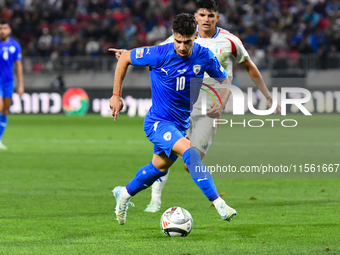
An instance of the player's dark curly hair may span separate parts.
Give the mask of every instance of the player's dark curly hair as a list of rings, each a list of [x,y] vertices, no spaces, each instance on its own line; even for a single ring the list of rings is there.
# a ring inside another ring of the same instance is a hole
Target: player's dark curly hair
[[[196,33],[197,27],[195,18],[193,15],[185,13],[183,13],[175,16],[173,23],[173,32],[176,33],[181,34],[179,35],[191,36]]]
[[[197,3],[197,10],[202,8],[205,9],[206,9],[210,11],[214,11],[218,13],[219,9],[218,4],[215,0],[199,0]]]

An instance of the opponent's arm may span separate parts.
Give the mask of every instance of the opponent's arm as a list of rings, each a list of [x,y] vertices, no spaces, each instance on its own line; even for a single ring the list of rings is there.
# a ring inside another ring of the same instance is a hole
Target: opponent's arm
[[[215,118],[219,117],[222,113],[230,96],[231,93],[229,89],[225,88],[221,88],[220,91],[220,97],[222,102],[222,106],[218,101],[217,105],[213,102],[209,111],[207,111],[207,116],[211,118]],[[220,84],[231,84],[230,80],[227,78]]]
[[[19,96],[23,96],[22,95],[24,92],[23,72],[23,69],[21,60],[17,60],[15,61],[17,74],[18,82],[17,92]]]
[[[128,66],[131,64],[130,51],[127,51],[120,57],[116,67],[114,81],[113,90],[113,94],[110,100],[110,108],[112,111],[112,116],[114,116],[114,120],[116,121],[119,111],[121,111],[124,105],[123,100],[121,96],[122,92],[122,86],[124,78],[125,77]]]
[[[272,98],[270,93],[265,83],[261,74],[256,66],[250,58],[240,63],[245,69],[248,73],[250,77],[257,86],[264,96],[265,96],[267,100],[267,104],[270,108],[272,105]],[[281,115],[281,107],[278,105],[276,109]]]

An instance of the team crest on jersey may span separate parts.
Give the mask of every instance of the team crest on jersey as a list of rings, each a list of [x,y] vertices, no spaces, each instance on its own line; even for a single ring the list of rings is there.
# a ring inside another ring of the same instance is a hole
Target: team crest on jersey
[[[145,48],[140,48],[136,49],[136,60],[138,58],[142,58],[143,57],[144,49]]]
[[[196,75],[200,72],[201,68],[201,65],[194,65],[193,68],[193,70]]]
[[[221,44],[216,44],[215,47],[215,53],[217,54],[221,54],[222,53],[223,45]]]
[[[9,49],[9,50],[11,53],[15,53],[16,49],[14,46],[10,46]]]
[[[170,131],[166,132],[163,136],[163,139],[166,141],[170,141],[172,137],[172,135]]]

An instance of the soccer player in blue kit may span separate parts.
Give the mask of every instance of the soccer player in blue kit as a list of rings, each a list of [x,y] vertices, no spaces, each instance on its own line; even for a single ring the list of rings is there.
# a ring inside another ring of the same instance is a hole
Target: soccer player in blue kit
[[[14,87],[13,68],[13,64],[16,64],[18,83],[17,92],[20,96],[24,93],[23,70],[21,60],[21,48],[18,42],[13,39],[9,37],[11,30],[9,24],[5,21],[1,21],[0,24],[0,150],[7,150],[7,148],[2,142],[2,137],[6,127],[7,126],[8,114]]]
[[[192,178],[206,196],[214,205],[222,219],[230,221],[237,211],[228,206],[218,194],[211,175],[208,171],[197,174],[196,169],[206,169],[201,160],[199,152],[196,147],[191,147],[189,140],[185,138],[185,134],[190,124],[189,118],[192,107],[197,99],[205,72],[224,85],[229,83],[226,71],[222,68],[214,54],[208,49],[193,42],[197,37],[196,21],[193,15],[187,14],[178,14],[173,21],[173,30],[174,42],[168,44],[146,48],[139,48],[128,51],[122,55],[117,64],[114,81],[113,95],[110,100],[110,107],[115,121],[124,104],[121,97],[123,80],[129,64],[143,66],[149,66],[151,80],[152,100],[152,105],[144,119],[144,130],[147,137],[154,145],[154,154],[151,162],[138,170],[134,178],[124,187],[114,187],[113,194],[116,200],[115,211],[119,224],[124,224],[126,220],[126,212],[132,196],[152,185],[157,179],[166,174],[168,170],[179,156],[188,167]],[[225,97],[230,97],[228,92]],[[198,80],[202,82],[192,82]]]

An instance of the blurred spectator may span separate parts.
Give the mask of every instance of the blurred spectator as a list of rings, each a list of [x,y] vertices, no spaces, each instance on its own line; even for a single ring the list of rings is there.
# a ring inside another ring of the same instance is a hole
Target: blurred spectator
[[[147,33],[146,38],[148,44],[151,45],[158,44],[163,41],[167,38],[167,30],[160,20],[159,19],[156,23],[156,24],[151,31]]]
[[[331,45],[329,53],[327,55],[327,63],[326,68],[333,69],[339,68],[340,67],[340,63],[339,54],[337,53],[337,49],[335,45]]]
[[[91,56],[94,57],[98,56],[98,54],[100,47],[98,40],[97,42],[92,36],[89,41],[87,43],[85,47],[86,54]]]
[[[264,67],[265,67],[266,63],[265,62],[265,51],[261,49],[257,49],[253,46],[248,48],[248,52],[252,60],[256,66],[260,69]]]
[[[129,48],[158,43],[171,34],[171,22],[175,14],[183,12],[193,13],[195,9],[195,0],[19,0],[15,1],[5,0],[0,0],[0,19],[10,20],[13,36],[21,42],[23,54],[27,56],[59,56],[94,55],[109,54],[105,51],[105,47],[116,47]],[[340,0],[240,0],[215,0],[219,2],[221,18],[218,25],[228,30],[241,38],[251,49],[255,55],[260,52],[274,53],[285,51],[289,59],[293,50],[297,54],[316,54],[323,57],[331,49],[334,56],[340,51]]]
[[[258,42],[258,35],[254,28],[252,27],[253,28],[248,28],[246,34],[246,36],[243,41],[246,46],[248,45],[252,46],[256,46]]]
[[[308,41],[308,37],[304,37],[306,38],[303,38],[299,46],[298,45],[298,50],[300,54],[310,54],[314,52]]]
[[[62,89],[60,90],[64,89],[65,84],[64,79],[62,74],[60,74],[56,77],[57,78],[53,80],[51,85],[53,89],[57,90]]]
[[[127,20],[126,24],[125,24],[123,29],[124,33],[124,36],[127,42],[128,47],[126,48],[130,48],[130,43],[137,31],[137,27],[136,26],[133,22],[132,18],[131,18]]]
[[[287,40],[286,35],[282,30],[281,28],[277,27],[275,31],[275,32],[272,33],[270,39],[271,46],[272,46],[276,49],[283,49],[287,47]]]
[[[320,15],[314,11],[315,10],[311,7],[313,6],[309,6],[306,11],[303,15],[304,20],[308,23],[310,22],[312,26],[316,26],[318,24],[320,17]]]
[[[42,35],[39,37],[37,46],[39,51],[40,56],[49,56],[50,54],[52,43],[53,38],[51,34],[49,34],[49,29],[45,27],[45,28],[42,29]]]

